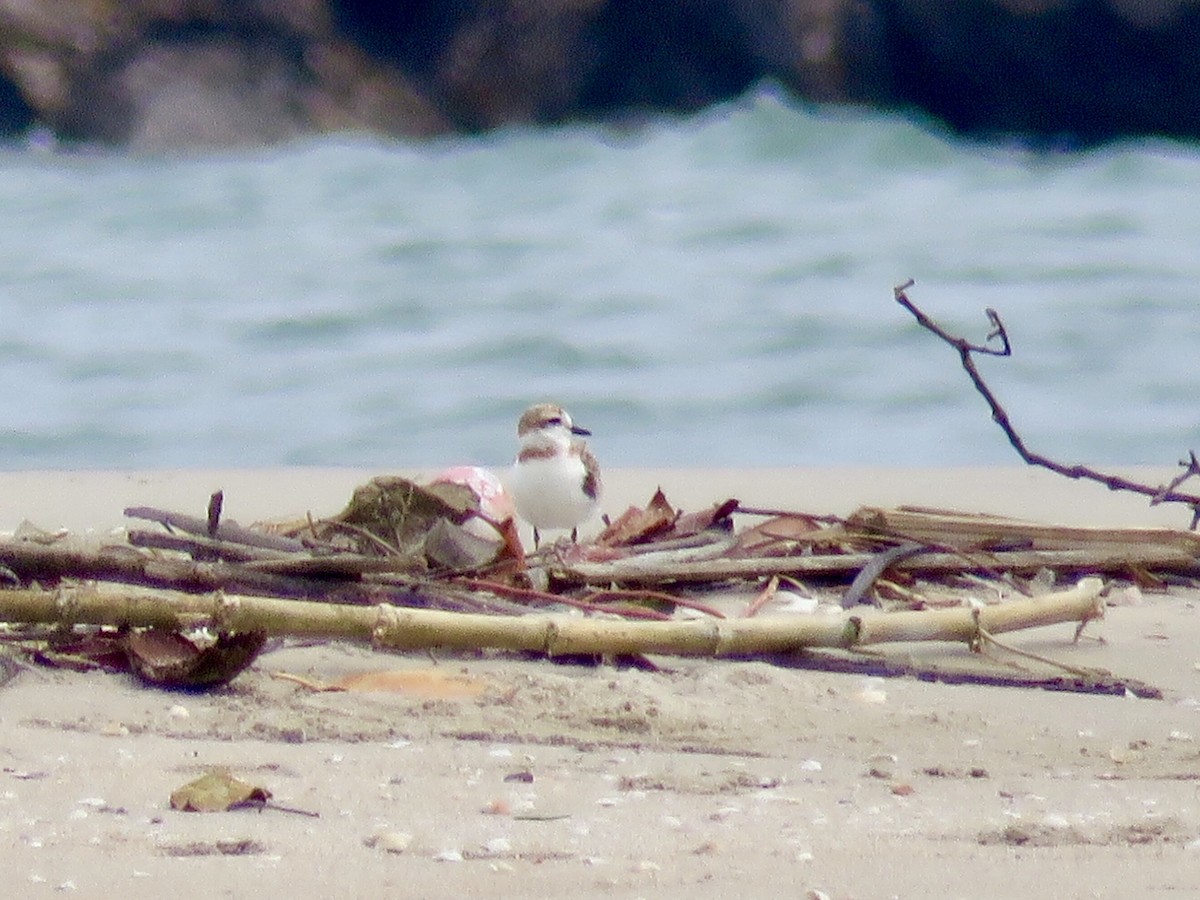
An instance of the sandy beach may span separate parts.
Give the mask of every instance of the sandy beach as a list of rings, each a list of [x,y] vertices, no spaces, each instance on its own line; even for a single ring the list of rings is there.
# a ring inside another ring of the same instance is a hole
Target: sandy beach
[[[143,688],[132,677],[28,667],[0,688],[0,878],[11,896],[349,896],[660,897],[803,896],[835,898],[1200,896],[1200,592],[1182,587],[1159,593],[1120,588],[1106,616],[1075,644],[1070,624],[1012,634],[1012,644],[1072,665],[1100,667],[1162,688],[1162,701],[946,684],[808,671],[763,663],[660,659],[661,672],[567,665],[494,654],[386,654],[338,643],[279,646],[225,688],[198,695]],[[615,515],[661,486],[676,505],[692,510],[732,495],[749,505],[845,515],[860,505],[920,504],[1079,525],[1187,527],[1189,512],[1015,466],[997,469],[857,469],[625,471],[609,473],[605,511]],[[356,485],[379,473],[350,470],[0,473],[0,531],[27,520],[47,529],[106,532],[120,526],[125,505],[156,505],[201,515],[210,492],[224,490],[226,516],[243,522],[337,512]],[[483,684],[482,694],[460,698],[368,692],[314,693],[276,675],[282,672],[325,683],[353,673],[402,669],[434,670]],[[170,792],[216,765],[264,788],[285,808],[201,814],[170,809]],[[963,646],[904,646],[888,652],[934,660],[963,657]],[[1150,482],[1174,473],[1140,472]]]

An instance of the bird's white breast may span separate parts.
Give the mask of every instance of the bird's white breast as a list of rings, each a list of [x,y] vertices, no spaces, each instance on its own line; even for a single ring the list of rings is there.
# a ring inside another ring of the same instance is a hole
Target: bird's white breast
[[[517,462],[510,471],[508,486],[519,516],[537,529],[565,529],[574,528],[589,517],[595,509],[596,501],[582,490],[587,470],[578,456],[558,454],[553,456],[528,458]]]

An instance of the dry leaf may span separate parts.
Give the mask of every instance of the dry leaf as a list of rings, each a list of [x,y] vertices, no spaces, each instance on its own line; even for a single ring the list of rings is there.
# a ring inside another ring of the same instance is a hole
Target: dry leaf
[[[173,809],[191,812],[216,812],[242,808],[262,808],[270,799],[271,793],[263,788],[237,779],[228,770],[217,769],[177,789],[170,795],[170,804]]]
[[[745,530],[739,534],[737,552],[749,555],[759,555],[767,553],[777,548],[779,553],[787,553],[792,551],[794,542],[811,543],[814,534],[822,530],[821,524],[815,519],[806,515],[799,514],[774,517]]]
[[[737,499],[730,498],[701,511],[679,515],[671,531],[671,537],[688,537],[716,527],[726,530],[732,530],[732,521],[730,517],[738,510],[740,504]]]
[[[427,699],[462,699],[480,696],[492,686],[488,681],[461,674],[451,674],[432,669],[415,669],[411,670],[386,670],[351,674],[329,683],[321,683],[305,677],[283,672],[272,673],[272,677],[293,682],[309,690],[320,692],[383,692],[401,694]]]
[[[305,525],[302,530],[334,547],[365,556],[386,558],[391,571],[423,572],[429,568],[470,569],[508,559],[522,559],[511,514],[503,515],[510,501],[497,478],[476,467],[458,468],[444,471],[434,482],[423,485],[402,477],[382,476],[356,488],[346,508],[334,517]]]
[[[264,646],[266,635],[259,632],[221,634],[209,646],[202,646],[178,632],[159,629],[146,629],[130,633],[124,640],[131,670],[144,681],[155,686],[179,689],[203,689],[227,683],[251,664]]]
[[[356,489],[346,509],[331,521],[344,523],[373,536],[374,540],[353,542],[355,551],[368,555],[381,555],[383,546],[391,547],[392,554],[418,556],[426,534],[438,520],[446,519],[459,524],[478,509],[478,499],[470,488],[462,484],[441,483],[423,486],[405,478],[381,476]],[[318,535],[323,537],[322,528],[326,523],[317,523]]]
[[[446,673],[432,669],[414,669],[410,670],[392,670],[358,673],[346,676],[328,685],[327,690],[366,692],[387,692],[428,699],[466,699],[480,696],[488,689],[489,683],[484,680],[461,674]]]
[[[124,636],[113,630],[90,634],[70,635],[63,639],[51,639],[45,648],[35,652],[32,658],[44,665],[76,671],[89,671],[97,668],[115,672],[128,670],[129,666],[124,647]]]
[[[621,546],[645,542],[667,530],[675,523],[678,513],[667,500],[661,489],[658,489],[645,508],[631,507],[607,527],[596,539],[596,543],[605,546]]]

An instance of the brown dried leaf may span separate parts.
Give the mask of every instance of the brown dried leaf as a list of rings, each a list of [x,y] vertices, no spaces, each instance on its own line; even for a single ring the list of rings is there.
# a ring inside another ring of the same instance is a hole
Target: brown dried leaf
[[[417,669],[413,670],[392,670],[358,673],[346,676],[328,685],[326,689],[357,692],[380,692],[395,693],[427,699],[467,699],[481,696],[490,686],[488,681],[461,674],[448,673],[433,669]]]
[[[447,519],[457,524],[478,510],[478,499],[470,488],[460,484],[444,483],[422,486],[409,479],[393,476],[380,476],[356,489],[346,509],[327,523],[317,523],[318,538],[334,536],[345,539],[345,532],[337,530],[337,523],[344,523],[377,539],[356,542],[355,551],[367,555],[382,555],[384,544],[400,556],[418,553],[427,534],[437,521]]]
[[[679,515],[675,522],[671,532],[671,537],[688,537],[716,527],[724,529],[732,529],[731,517],[738,509],[740,504],[737,499],[731,498],[714,504],[707,509]]]
[[[226,769],[216,769],[175,790],[170,797],[170,804],[173,809],[190,812],[211,812],[226,811],[239,808],[262,808],[271,799],[271,794],[267,789],[239,780]]]
[[[180,633],[161,629],[146,629],[129,633],[125,639],[125,648],[131,670],[143,681],[154,686],[176,689],[203,689],[227,683],[239,674],[253,662],[265,643],[266,635],[260,632],[238,633],[221,633],[211,645],[203,647]]]
[[[520,538],[519,528],[515,518],[509,517],[498,525],[505,541],[505,547],[499,558],[504,559],[510,559],[516,562],[518,568],[524,567],[525,555],[524,548]]]
[[[519,539],[511,519],[492,520],[480,510],[483,501],[476,488],[484,485],[440,478],[426,485],[402,477],[380,476],[357,488],[346,508],[335,517],[315,523],[310,531],[320,540],[364,556],[386,558],[393,571],[426,571],[430,566],[454,570],[469,570],[508,559],[522,560]],[[503,499],[490,494],[487,501],[493,511],[503,506]]]
[[[738,538],[737,552],[749,555],[761,555],[775,549],[780,553],[788,553],[796,542],[810,543],[816,534],[822,530],[821,523],[815,518],[802,514],[795,514],[771,518],[743,531]]]
[[[611,547],[642,543],[668,530],[675,522],[679,514],[668,502],[660,487],[643,510],[633,506],[605,528],[596,540],[597,544]]]
[[[90,671],[98,668],[113,672],[126,671],[129,667],[124,645],[124,636],[113,631],[79,635],[72,635],[64,639],[51,640],[46,648],[35,652],[32,657],[42,665],[76,671]]]

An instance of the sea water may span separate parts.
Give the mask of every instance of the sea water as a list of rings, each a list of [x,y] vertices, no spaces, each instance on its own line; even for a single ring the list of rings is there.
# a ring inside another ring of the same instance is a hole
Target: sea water
[[[1139,141],[1076,154],[1035,154],[1015,146],[958,142],[902,117],[802,110],[765,91],[696,117],[655,121],[622,130],[593,126],[521,129],[419,143],[339,134],[262,150],[151,157],[76,148],[9,147],[0,159],[0,468],[340,465],[394,469],[510,459],[517,415],[531,401],[557,400],[594,432],[593,446],[605,465],[701,466],[1014,463],[1018,460],[949,348],[924,330],[893,300],[893,286],[915,278],[910,297],[948,329],[978,342],[987,335],[986,306],[1000,312],[1013,343],[1012,358],[980,358],[980,368],[1031,448],[1066,462],[1171,464],[1200,442],[1200,147]]]

